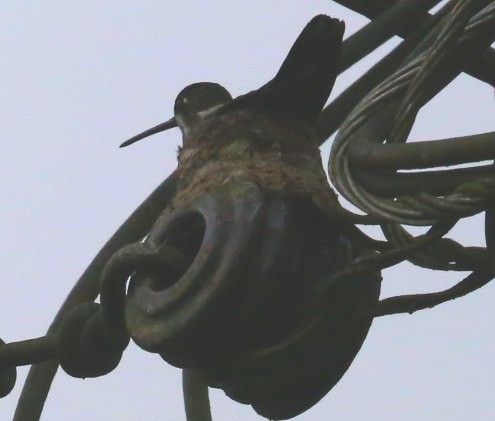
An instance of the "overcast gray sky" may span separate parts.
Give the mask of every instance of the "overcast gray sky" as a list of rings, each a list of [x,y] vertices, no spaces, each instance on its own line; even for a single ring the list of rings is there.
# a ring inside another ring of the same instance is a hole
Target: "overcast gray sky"
[[[1,142],[0,165],[3,180],[0,186],[0,321],[0,336],[8,342],[42,335],[68,291],[100,247],[128,215],[175,166],[175,152],[180,140],[179,130],[173,130],[121,151],[117,147],[124,139],[171,116],[174,98],[185,85],[198,81],[217,81],[237,96],[261,85],[272,77],[301,29],[315,14],[324,13],[347,20],[347,36],[367,21],[328,0],[291,0],[236,2],[225,0],[199,1],[116,1],[3,1],[0,13],[0,118]],[[495,285],[491,285],[465,298],[412,316],[400,315],[376,320],[360,353],[343,379],[320,403],[296,420],[479,420],[493,420],[495,415],[494,311]],[[179,370],[130,344],[119,367],[107,377],[82,381],[58,372],[42,420],[184,420]],[[464,75],[422,111],[412,135],[414,139],[438,138],[495,130],[493,89]],[[442,289],[461,279],[460,273],[436,273],[404,265],[384,272],[383,295]],[[214,419],[244,421],[260,419],[250,408],[227,399],[221,390],[211,392]],[[478,217],[467,222],[454,233],[466,244],[483,244],[482,220]],[[0,420],[11,419],[27,369],[21,367],[15,392],[0,402]],[[338,79],[335,92],[339,92],[365,68],[360,64]]]

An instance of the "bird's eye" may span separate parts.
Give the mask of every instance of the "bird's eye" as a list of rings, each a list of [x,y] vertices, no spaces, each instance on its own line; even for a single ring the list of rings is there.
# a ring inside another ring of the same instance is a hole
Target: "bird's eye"
[[[183,97],[182,101],[185,105],[186,103],[187,105],[188,101],[187,97]]]

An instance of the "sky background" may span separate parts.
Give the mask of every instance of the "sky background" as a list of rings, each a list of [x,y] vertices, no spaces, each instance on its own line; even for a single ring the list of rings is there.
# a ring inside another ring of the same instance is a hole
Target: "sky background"
[[[102,245],[139,203],[174,169],[176,149],[180,141],[179,130],[171,130],[122,151],[117,148],[123,140],[170,117],[175,97],[184,86],[197,81],[214,81],[223,84],[235,96],[256,88],[272,78],[301,29],[316,14],[325,13],[346,20],[346,37],[368,21],[329,0],[289,0],[234,2],[226,0],[198,1],[38,1],[3,1],[0,10],[0,124],[1,138],[0,167],[3,181],[0,185],[0,337],[9,342],[42,335],[73,284]],[[464,298],[417,314],[391,316],[375,320],[364,346],[346,375],[319,404],[295,420],[299,421],[336,420],[492,420],[495,416],[494,310],[495,283]],[[54,420],[184,420],[179,370],[131,344],[117,369],[105,377],[83,381],[58,373],[41,419]],[[421,112],[411,137],[419,140],[495,131],[493,88],[462,75]],[[383,296],[443,289],[462,279],[462,273],[436,273],[404,264],[384,272]],[[262,420],[250,407],[229,400],[220,390],[210,392],[214,420]],[[477,216],[463,223],[453,234],[466,245],[484,244],[482,219]],[[0,420],[11,419],[28,368],[19,368],[16,389],[0,402]],[[332,97],[343,89],[377,58],[371,56],[339,78]],[[328,155],[328,145],[323,148],[323,155]]]

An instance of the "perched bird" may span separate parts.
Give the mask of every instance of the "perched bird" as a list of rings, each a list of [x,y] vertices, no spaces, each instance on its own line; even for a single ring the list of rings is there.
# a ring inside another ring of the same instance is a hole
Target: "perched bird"
[[[202,82],[189,85],[180,92],[175,101],[173,118],[129,139],[120,146],[124,147],[151,135],[177,126],[182,130],[183,146],[180,150],[178,172],[182,187],[178,197],[195,193],[190,189],[202,189],[202,184],[207,183],[210,189],[216,182],[221,183],[224,177],[245,169],[260,179],[260,183],[270,188],[308,197],[325,212],[332,212],[335,196],[329,187],[320,160],[318,145],[312,132],[312,126],[326,102],[336,79],[340,60],[344,22],[324,15],[318,15],[310,21],[296,40],[275,77],[261,88],[233,99],[227,90],[217,83]]]
[[[120,147],[127,146],[149,136],[171,128],[179,126],[186,140],[188,128],[199,123],[215,111],[223,112],[234,109],[247,108],[283,115],[285,119],[292,118],[313,124],[326,102],[335,82],[339,67],[343,35],[345,27],[344,22],[324,15],[318,15],[309,22],[295,42],[275,77],[261,88],[239,97],[232,101],[232,97],[226,89],[216,83],[206,82],[196,83],[188,86],[180,92],[176,99],[174,109],[174,117],[125,141]],[[230,104],[222,108],[226,104]]]
[[[261,331],[259,338],[250,337],[243,343],[242,333],[232,331],[229,354],[234,362],[237,354],[255,342],[254,348],[272,347],[288,338],[301,322],[296,317],[303,317],[311,294],[311,283],[325,275],[342,268],[361,252],[348,239],[336,219],[338,205],[336,195],[330,187],[321,163],[320,153],[313,126],[328,98],[338,73],[344,29],[343,21],[320,14],[310,21],[296,40],[275,77],[259,89],[233,99],[226,89],[216,83],[204,82],[189,85],[179,93],[175,102],[173,118],[126,141],[120,146],[126,146],[152,134],[177,126],[183,134],[183,145],[178,154],[178,188],[169,208],[179,208],[193,198],[220,188],[232,179],[241,176],[250,180],[269,196],[281,197],[295,216],[294,229],[302,244],[301,253],[287,258],[286,266],[291,268],[281,278],[270,304],[260,309],[252,323]],[[345,372],[364,341],[371,322],[370,318],[366,319],[344,338],[338,336],[340,327],[378,299],[380,286],[378,276],[371,276],[337,286],[326,305],[323,324],[309,340],[307,348],[292,350],[292,356],[280,357],[280,364],[269,365],[266,372],[255,364],[253,370],[244,372],[243,363],[239,363],[239,379],[232,379],[219,368],[211,366],[203,371],[210,383],[225,390],[227,394],[238,401],[251,404],[262,415],[271,419],[286,419],[297,415],[312,406],[330,390]],[[211,345],[205,341],[203,352]]]

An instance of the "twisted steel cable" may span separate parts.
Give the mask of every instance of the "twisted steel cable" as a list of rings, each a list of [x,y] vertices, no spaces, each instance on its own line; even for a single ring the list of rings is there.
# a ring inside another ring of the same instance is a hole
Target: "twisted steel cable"
[[[366,190],[354,175],[353,151],[363,146],[364,142],[382,142],[387,139],[383,149],[391,144],[404,142],[419,109],[432,95],[452,79],[462,67],[456,65],[454,71],[444,72],[447,67],[452,67],[452,63],[445,56],[444,51],[445,46],[450,46],[450,53],[447,57],[457,54],[472,59],[475,53],[482,53],[495,40],[495,3],[486,1],[457,2],[445,20],[444,29],[440,31],[437,43],[405,65],[365,97],[345,121],[332,147],[329,168],[330,177],[338,190],[352,203],[367,213],[380,219],[413,225],[430,225],[441,219],[473,215],[483,210],[488,196],[492,196],[493,190],[487,195],[491,183],[481,179],[484,194],[478,195],[475,191],[459,193],[454,192],[441,197],[437,197],[424,193],[404,199],[400,197],[385,198]],[[483,145],[487,144],[489,154],[494,148],[494,135],[480,139]],[[436,83],[432,93],[431,80],[440,77],[442,82]],[[407,155],[409,145],[401,145],[403,148],[402,157]],[[373,118],[378,109],[383,119]],[[472,148],[470,144],[464,142],[463,149]],[[422,150],[423,155],[428,155],[428,151]],[[466,48],[474,44],[478,48]],[[433,148],[439,143],[431,142]],[[490,158],[485,152],[484,159]],[[387,124],[392,119],[392,127]],[[395,111],[399,105],[399,112]]]

